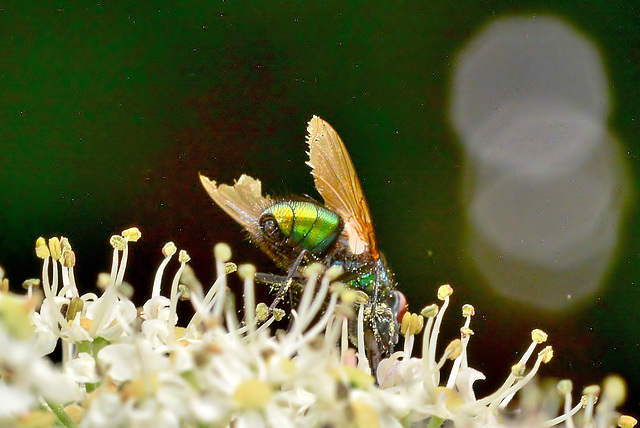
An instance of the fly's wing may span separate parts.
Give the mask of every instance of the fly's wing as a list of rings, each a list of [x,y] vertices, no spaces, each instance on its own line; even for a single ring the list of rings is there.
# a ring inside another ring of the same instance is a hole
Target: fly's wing
[[[253,242],[257,245],[277,263],[284,263],[282,256],[275,247],[263,239],[259,226],[259,219],[263,211],[274,201],[267,195],[262,196],[261,181],[244,174],[232,185],[219,184],[199,173],[201,183],[213,201],[238,223],[247,230]]]
[[[309,161],[307,163],[311,168],[317,190],[324,199],[326,206],[338,213],[343,219],[345,223],[345,230],[348,236],[350,250],[355,254],[361,254],[367,251],[375,258],[379,257],[376,246],[373,227],[369,209],[353,164],[343,142],[335,130],[326,121],[314,115],[307,126],[307,137]]]
[[[269,196],[263,196],[261,190],[261,182],[258,180],[243,174],[232,186],[223,184],[220,185],[201,174],[199,174],[200,181],[207,192],[214,202],[228,214],[232,218],[253,235],[254,233],[258,233],[258,220],[263,211],[270,201]]]

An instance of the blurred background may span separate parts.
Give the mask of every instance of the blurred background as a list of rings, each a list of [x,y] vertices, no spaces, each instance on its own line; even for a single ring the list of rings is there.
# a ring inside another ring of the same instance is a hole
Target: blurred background
[[[263,272],[277,272],[268,258],[246,241],[240,227],[214,206],[198,182],[198,171],[227,184],[244,172],[259,178],[270,195],[316,195],[305,159],[305,124],[314,113],[331,123],[344,140],[353,159],[372,212],[379,242],[414,312],[435,301],[436,286],[448,282],[454,287],[453,308],[442,333],[448,339],[459,335],[459,308],[466,302],[476,307],[469,363],[489,377],[476,385],[480,395],[497,387],[526,348],[533,328],[548,331],[556,356],[542,371],[545,376],[573,379],[575,390],[599,381],[608,373],[619,373],[629,381],[630,395],[625,411],[640,415],[640,230],[636,196],[639,183],[640,12],[632,2],[440,1],[394,3],[382,2],[194,2],[179,6],[54,2],[36,6],[2,6],[0,16],[0,263],[15,290],[27,278],[39,276],[40,264],[33,251],[37,236],[68,236],[77,255],[76,278],[84,290],[93,289],[98,273],[110,268],[109,236],[135,224],[144,235],[133,247],[126,280],[135,286],[135,302],[145,302],[165,242],[171,240],[190,253],[197,276],[206,284],[213,280],[212,246],[221,240],[231,244],[236,262],[254,262]]]

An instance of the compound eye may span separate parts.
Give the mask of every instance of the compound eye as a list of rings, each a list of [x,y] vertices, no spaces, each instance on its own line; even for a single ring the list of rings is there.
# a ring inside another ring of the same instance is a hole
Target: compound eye
[[[407,311],[408,307],[408,303],[405,295],[401,291],[394,290],[392,293],[392,298],[390,306],[398,321],[401,323],[404,315]]]
[[[283,235],[274,216],[268,213],[262,215],[259,220],[259,225],[263,235],[268,241],[275,242],[279,242],[283,240]]]

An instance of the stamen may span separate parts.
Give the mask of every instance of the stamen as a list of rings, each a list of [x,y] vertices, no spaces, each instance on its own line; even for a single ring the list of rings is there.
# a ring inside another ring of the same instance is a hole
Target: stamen
[[[279,308],[274,308],[272,312],[273,312],[273,316],[275,320],[275,321],[279,321],[283,319],[286,314],[285,311]]]
[[[455,360],[461,355],[462,351],[461,339],[455,339],[449,343],[436,367],[437,370],[440,370],[446,361],[447,360]]]
[[[338,314],[338,311],[336,310],[329,319],[327,325],[325,329],[324,341],[327,347],[334,347],[338,343],[341,336],[342,330],[342,322],[339,320],[344,317]],[[339,351],[342,353],[342,350]]]
[[[438,306],[434,304],[424,307],[420,314],[427,318],[427,324],[424,330],[422,349],[423,367],[423,381],[426,391],[429,396],[434,396],[435,390],[438,385],[434,381],[434,377],[432,374],[435,365],[435,361],[433,361],[428,357],[430,353],[430,349],[431,335],[434,321],[439,311]]]
[[[518,370],[514,371],[513,369],[503,384],[493,393],[488,396],[483,398],[476,401],[476,405],[485,406],[509,394],[510,388],[516,380],[518,376],[518,371],[519,370],[524,368],[526,361],[532,353],[532,346],[534,349],[537,343],[535,342],[530,345],[525,354],[515,366]]]
[[[338,266],[334,266],[326,270],[322,278],[320,288],[315,296],[313,301],[308,309],[311,319],[315,318],[322,308],[325,303],[326,297],[330,287],[330,285],[336,278],[340,276],[342,272],[342,268]]]
[[[405,336],[405,340],[403,352],[407,358],[410,358],[412,353],[415,335],[420,333],[424,325],[424,317],[420,315],[407,311],[403,316],[400,328],[400,332]]]
[[[633,428],[637,424],[637,420],[634,418],[630,416],[626,415],[621,415],[618,420],[617,423],[620,428]]]
[[[435,356],[436,352],[437,339],[440,331],[440,328],[444,314],[449,304],[449,297],[454,291],[448,283],[439,287],[437,295],[439,300],[443,300],[442,307],[436,316],[429,340],[429,349],[427,358],[432,368],[435,364],[436,360]],[[434,387],[438,385],[440,375],[438,369],[431,371],[430,375],[432,379],[432,383]]]
[[[60,260],[63,286],[64,291],[62,290],[60,291],[59,296],[71,298],[73,293],[70,283],[69,270],[72,269],[75,264],[75,254],[72,250],[68,249],[64,249]],[[68,241],[64,238],[64,239],[68,246]],[[69,290],[68,296],[66,295]],[[75,293],[77,296],[77,291]]]
[[[582,409],[583,404],[580,402],[568,411],[567,411],[565,406],[565,413],[557,417],[542,423],[543,428],[555,426],[563,422],[566,422],[566,428],[573,428],[574,426],[572,417]]]
[[[249,335],[250,337],[254,335],[256,330],[255,300],[254,278],[256,271],[255,265],[247,264],[238,266],[238,273],[240,277],[244,282],[244,311],[246,323],[249,330]]]
[[[341,333],[340,360],[344,363],[347,352],[349,348],[348,341],[349,341],[348,336],[348,317],[342,317],[341,328]]]
[[[122,237],[128,242],[136,242],[141,238],[141,234],[140,230],[136,227],[130,227],[132,228],[125,229],[122,233]]]
[[[302,346],[306,344],[321,333],[326,327],[330,318],[332,317],[336,306],[337,300],[337,294],[332,294],[324,314],[316,324],[304,334],[300,340],[293,347],[293,343],[290,350],[286,348],[285,355],[290,355]],[[291,337],[296,337],[295,335]]]
[[[489,406],[489,412],[495,412],[496,408],[504,408],[518,390],[519,390],[523,387],[534,377],[542,363],[548,363],[551,359],[553,355],[552,347],[548,346],[541,351],[540,351],[532,369],[525,377],[514,384],[504,392],[501,395],[501,397],[494,401]],[[517,364],[524,369],[524,365]],[[503,404],[502,400],[507,400]],[[504,406],[500,407],[501,404]]]
[[[357,327],[357,333],[358,355],[358,368],[370,374],[371,372],[366,354],[364,340],[364,304],[361,304],[358,310]]]
[[[623,404],[626,398],[626,383],[621,377],[614,375],[609,375],[604,379],[601,399],[596,409],[596,415],[595,417],[597,425],[603,425],[608,423],[616,413],[615,408]]]
[[[314,263],[304,269],[304,274],[307,278],[307,281],[304,287],[302,295],[296,311],[299,316],[292,326],[291,331],[293,335],[300,334],[305,330],[312,321],[314,315],[309,314],[309,308],[310,308],[318,278],[322,271],[322,265],[319,263]]]
[[[212,316],[219,318],[222,314],[226,298],[227,289],[226,280],[225,262],[229,261],[231,257],[231,249],[227,244],[219,243],[214,246],[214,252],[216,267],[216,272],[217,276],[216,283],[219,281],[216,298],[212,309]],[[216,294],[216,291],[212,292]]]
[[[59,240],[57,237],[49,238],[49,246],[51,257],[54,262],[52,266],[53,272],[53,281],[51,287],[51,295],[56,296],[58,292],[58,282],[57,261],[59,261],[61,256],[61,245]]]
[[[180,250],[179,255],[180,267],[174,276],[171,286],[170,293],[169,315],[167,323],[170,335],[169,340],[175,340],[175,328],[177,325],[178,318],[177,314],[178,288],[179,281],[186,264],[190,259],[188,253],[184,250]]]
[[[585,408],[584,415],[584,424],[587,426],[594,423],[593,417],[594,413],[595,404],[597,403],[600,392],[600,387],[597,385],[591,385],[584,388],[583,393],[583,404]]]
[[[161,282],[164,271],[171,258],[177,250],[177,248],[173,242],[168,242],[163,246],[162,251],[164,258],[157,270],[154,279],[151,296],[153,298],[159,296],[161,291]]]
[[[126,269],[126,265],[128,258],[128,245],[126,240],[124,246],[122,250],[122,256],[114,284],[114,287],[117,289],[123,281],[124,275]]]
[[[36,242],[36,255],[43,260],[42,277],[42,283],[48,310],[51,318],[56,321],[56,325],[51,327],[55,329],[54,334],[59,335],[61,326],[67,326],[66,322],[63,316],[60,312],[60,308],[55,299],[55,294],[50,285],[49,274],[49,269],[48,271],[50,256],[50,250],[47,246],[44,238],[40,237]],[[54,260],[54,267],[56,262]]]

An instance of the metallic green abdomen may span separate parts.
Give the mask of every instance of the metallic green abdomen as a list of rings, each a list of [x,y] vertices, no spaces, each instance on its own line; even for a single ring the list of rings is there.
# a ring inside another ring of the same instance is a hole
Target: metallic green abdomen
[[[326,251],[335,241],[342,230],[343,223],[339,215],[330,210],[311,202],[301,201],[287,201],[277,203],[266,209],[260,217],[259,223],[264,237],[271,242],[281,242],[293,246],[298,246],[315,254],[320,254]]]

